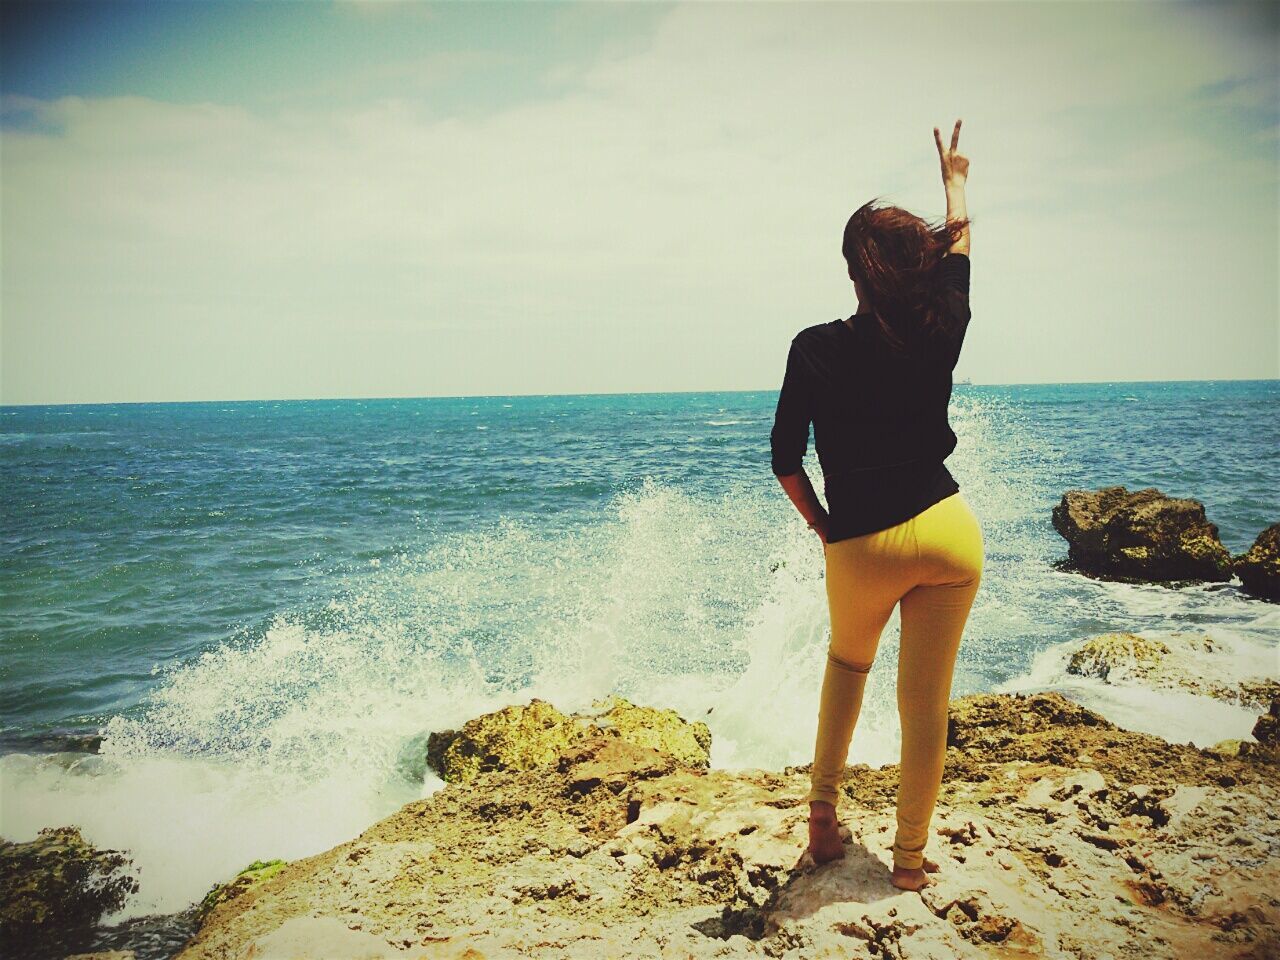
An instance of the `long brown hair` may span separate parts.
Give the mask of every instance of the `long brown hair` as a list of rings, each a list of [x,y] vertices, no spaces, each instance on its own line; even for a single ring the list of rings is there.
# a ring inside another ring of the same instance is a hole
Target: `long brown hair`
[[[937,266],[971,219],[930,222],[900,207],[881,204],[878,196],[857,209],[847,222],[841,247],[852,279],[856,279],[869,300],[883,338],[900,353],[911,353],[938,335],[948,338],[956,331],[956,315],[946,300],[952,293],[938,281]]]

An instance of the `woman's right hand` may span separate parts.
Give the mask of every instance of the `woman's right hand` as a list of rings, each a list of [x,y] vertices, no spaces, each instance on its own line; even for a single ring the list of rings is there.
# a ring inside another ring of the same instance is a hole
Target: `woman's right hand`
[[[935,139],[940,159],[943,184],[949,186],[955,184],[963,185],[967,179],[969,160],[958,151],[958,140],[962,121],[957,119],[953,132],[950,148],[945,148],[940,136],[939,128],[934,128]]]
[[[824,513],[816,517],[809,523],[809,527],[816,533],[825,548],[827,541],[829,517]]]

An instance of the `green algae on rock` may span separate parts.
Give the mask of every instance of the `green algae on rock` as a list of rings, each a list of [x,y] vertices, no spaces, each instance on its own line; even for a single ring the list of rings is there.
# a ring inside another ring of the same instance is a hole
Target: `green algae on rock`
[[[278,873],[287,864],[285,860],[276,859],[267,861],[255,861],[241,871],[229,882],[215,885],[203,899],[197,908],[196,919],[201,922],[215,906],[240,895],[258,883]]]

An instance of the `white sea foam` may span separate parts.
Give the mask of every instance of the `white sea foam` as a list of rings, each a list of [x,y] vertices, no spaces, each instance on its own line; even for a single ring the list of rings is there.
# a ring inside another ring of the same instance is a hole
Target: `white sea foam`
[[[1122,665],[1109,673],[1107,679],[1072,674],[1066,669],[1080,639],[1055,644],[1040,651],[1027,672],[995,686],[994,692],[1024,692],[1054,690],[1089,707],[1125,729],[1154,734],[1172,742],[1192,743],[1203,748],[1229,738],[1251,739],[1251,732],[1260,711],[1257,706],[1248,706],[1175,685],[1159,685],[1143,682]],[[1173,668],[1198,673],[1204,681],[1229,686],[1248,679],[1280,678],[1276,645],[1246,632],[1219,627],[1206,631],[1215,650],[1210,654],[1196,648],[1185,631],[1142,631],[1143,636],[1166,643]]]

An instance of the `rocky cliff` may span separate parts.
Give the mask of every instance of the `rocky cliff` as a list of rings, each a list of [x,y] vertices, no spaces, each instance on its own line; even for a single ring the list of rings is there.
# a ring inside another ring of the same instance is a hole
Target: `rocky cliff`
[[[953,701],[946,774],[927,852],[941,867],[921,892],[905,892],[889,884],[897,768],[848,767],[839,810],[847,835],[845,858],[816,868],[805,854],[807,767],[729,773],[639,742],[618,724],[587,730],[526,769],[489,769],[470,763],[465,778],[375,824],[351,842],[277,869],[217,900],[181,960],[368,957],[463,958],[851,957],[1250,958],[1280,957],[1280,767],[1270,745],[1237,757],[1126,731],[1057,694],[973,696]],[[1258,739],[1271,738],[1275,725],[1260,721]]]

